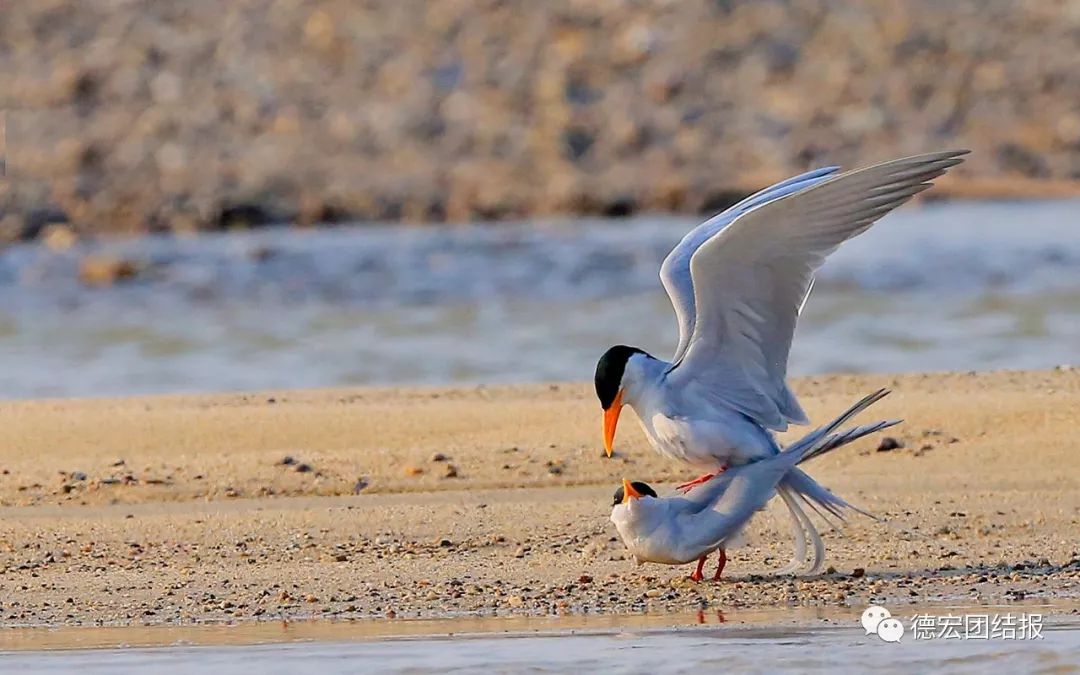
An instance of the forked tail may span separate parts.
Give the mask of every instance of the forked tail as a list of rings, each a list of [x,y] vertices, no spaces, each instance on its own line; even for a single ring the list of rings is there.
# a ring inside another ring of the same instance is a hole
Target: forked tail
[[[812,431],[782,451],[796,464],[834,449],[875,431],[894,425],[900,421],[880,422],[837,433],[836,430],[854,416],[888,395],[888,389],[881,389],[863,398],[831,422]]]
[[[813,548],[813,557],[810,563],[810,574],[819,571],[824,561],[824,546],[814,524],[802,509],[796,497],[809,506],[831,525],[826,512],[844,520],[844,509],[850,509],[876,520],[874,516],[852,505],[840,497],[833,494],[800,469],[793,467],[778,485],[778,492],[790,511],[796,544],[795,554],[790,564],[781,573],[796,572],[806,564],[807,543]],[[900,420],[881,421],[839,432],[835,430],[852,417],[887,395],[889,391],[882,389],[862,399],[829,424],[813,431],[791,445],[783,453],[794,452],[792,458],[796,464],[821,455],[870,434],[898,424]]]

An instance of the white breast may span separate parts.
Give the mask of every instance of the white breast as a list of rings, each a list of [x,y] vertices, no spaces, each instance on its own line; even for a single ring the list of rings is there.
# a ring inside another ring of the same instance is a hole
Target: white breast
[[[714,471],[724,466],[740,465],[775,454],[776,449],[769,432],[742,416],[730,411],[711,411],[714,417],[707,419],[673,415],[655,409],[638,412],[638,416],[643,430],[653,448],[663,456],[705,471]]]

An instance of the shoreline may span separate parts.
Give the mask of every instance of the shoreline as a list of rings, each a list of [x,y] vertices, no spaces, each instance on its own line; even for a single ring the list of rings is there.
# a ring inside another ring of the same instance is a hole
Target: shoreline
[[[331,219],[314,218],[298,211],[282,210],[269,203],[249,202],[219,217],[217,221],[204,223],[193,229],[166,228],[118,229],[90,230],[75,224],[63,210],[50,207],[35,209],[22,214],[10,214],[13,221],[0,231],[0,244],[41,244],[57,250],[66,250],[79,243],[127,241],[152,236],[187,238],[223,232],[254,231],[279,228],[316,229],[361,228],[372,226],[458,226],[518,223],[534,220],[542,222],[598,218],[614,220],[652,216],[696,218],[704,221],[744,198],[795,174],[769,173],[748,177],[713,192],[725,196],[694,207],[690,205],[628,205],[620,198],[608,203],[575,204],[558,211],[511,211],[492,214],[467,214],[463,217],[392,217],[369,211],[336,209]],[[1080,180],[1060,179],[1037,179],[1022,177],[954,178],[950,176],[934,186],[933,192],[916,195],[912,204],[964,201],[997,202],[1080,200]]]
[[[851,611],[875,600],[895,609],[938,603],[1072,602],[1080,597],[1080,472],[1072,471],[1080,442],[1064,431],[1080,421],[1080,370],[1067,368],[1051,371],[810,377],[792,381],[812,420],[828,418],[866,392],[885,385],[894,391],[864,417],[907,419],[893,434],[905,447],[881,453],[875,436],[809,464],[808,471],[823,484],[890,523],[852,516],[844,532],[822,531],[831,572],[809,577],[771,577],[791,556],[787,519],[776,504],[754,518],[748,546],[731,552],[726,582],[692,584],[684,567],[633,566],[607,519],[611,494],[622,476],[667,486],[686,477],[652,452],[634,423],[621,426],[613,462],[600,458],[598,407],[587,383],[477,387],[354,389],[0,403],[0,594],[0,624],[6,627],[176,624],[310,619],[429,618],[457,615],[611,615],[800,607]]]
[[[149,625],[141,626],[113,625],[62,627],[41,626],[6,628],[0,633],[0,653],[47,652],[66,650],[190,647],[234,647],[294,643],[350,643],[406,639],[564,637],[681,632],[722,629],[726,632],[737,631],[739,637],[758,635],[767,637],[811,631],[834,630],[864,632],[859,625],[859,609],[784,607],[765,610],[699,610],[695,612],[522,616],[482,616],[468,615],[430,619],[305,619],[286,621],[268,619],[263,621]],[[902,619],[919,614],[947,615],[968,614],[1036,614],[1042,617],[1044,627],[1080,630],[1080,601],[1053,604],[1017,603],[1002,606],[943,603],[906,607]]]

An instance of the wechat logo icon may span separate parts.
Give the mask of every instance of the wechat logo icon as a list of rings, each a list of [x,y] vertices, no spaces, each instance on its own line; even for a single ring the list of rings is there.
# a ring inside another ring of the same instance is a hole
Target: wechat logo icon
[[[903,636],[905,629],[903,623],[898,619],[892,618],[891,614],[886,608],[872,604],[861,614],[861,623],[867,635],[876,634],[886,642],[899,642]]]

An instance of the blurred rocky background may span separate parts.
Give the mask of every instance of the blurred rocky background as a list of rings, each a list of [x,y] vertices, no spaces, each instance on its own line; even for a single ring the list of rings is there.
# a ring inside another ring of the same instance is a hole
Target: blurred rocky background
[[[7,110],[7,179],[0,182],[0,240],[102,233],[181,232],[285,222],[308,224],[352,220],[457,221],[565,214],[622,215],[642,210],[706,213],[746,191],[814,165],[864,163],[959,145],[975,150],[951,183],[952,191],[1011,196],[1080,193],[1080,0],[914,0],[897,2],[682,0],[183,0],[5,0],[0,13],[0,109]]]

